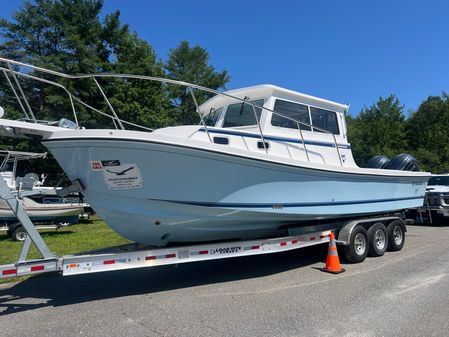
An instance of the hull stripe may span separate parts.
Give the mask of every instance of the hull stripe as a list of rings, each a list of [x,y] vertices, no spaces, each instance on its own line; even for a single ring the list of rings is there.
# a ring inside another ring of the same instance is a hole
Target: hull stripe
[[[244,137],[251,138],[261,139],[261,136],[256,134],[252,134],[235,131],[227,130],[220,130],[208,129],[209,133],[219,134],[232,135],[240,136]],[[267,140],[282,142],[287,142],[292,143],[303,144],[302,140],[298,139],[282,137],[272,136],[264,136],[264,139]],[[303,141],[307,145],[311,145],[327,147],[335,148],[335,143],[330,143],[314,141]],[[350,149],[351,147],[350,145],[338,144],[338,148],[345,149]],[[197,131],[205,132],[205,129],[200,129]]]
[[[363,204],[380,203],[422,199],[425,197],[423,196],[416,196],[412,197],[395,198],[387,199],[364,200],[346,201],[324,202],[291,203],[233,203],[211,202],[197,202],[183,201],[173,200],[151,199],[148,200],[155,201],[168,202],[173,203],[196,206],[212,207],[235,208],[275,208],[280,209],[290,207],[318,207],[329,206],[352,205]]]

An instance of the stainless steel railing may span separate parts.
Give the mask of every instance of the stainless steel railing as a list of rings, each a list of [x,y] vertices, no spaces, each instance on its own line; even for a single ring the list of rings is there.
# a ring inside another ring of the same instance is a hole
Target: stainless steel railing
[[[310,158],[309,154],[301,127],[308,128],[319,131],[326,134],[330,134],[333,138],[334,145],[341,167],[343,165],[337,141],[335,135],[328,131],[279,113],[273,110],[252,103],[247,101],[247,96],[243,99],[229,94],[205,87],[181,81],[171,79],[140,75],[124,74],[105,74],[107,73],[94,74],[70,75],[44,68],[0,57],[0,62],[6,63],[6,68],[1,66],[0,68],[13,92],[26,119],[37,123],[39,122],[36,117],[17,77],[24,77],[51,85],[62,89],[68,96],[76,125],[79,127],[79,122],[74,102],[77,102],[86,108],[111,119],[115,128],[125,129],[125,125],[135,127],[147,131],[153,131],[153,129],[119,118],[111,103],[97,79],[104,78],[114,78],[144,80],[181,86],[187,88],[191,95],[202,126],[204,129],[210,142],[212,142],[208,127],[204,119],[204,115],[200,110],[194,90],[199,90],[212,94],[230,98],[238,102],[251,106],[253,111],[265,152],[268,154],[268,149],[265,140],[265,136],[262,129],[261,122],[258,117],[256,109],[262,109],[291,122],[297,125],[299,132],[301,142],[308,161],[310,162]],[[47,74],[55,76],[58,78],[71,80],[84,79],[92,79],[96,85],[111,112],[111,114],[102,111],[88,104],[76,96],[65,86],[57,82],[38,76],[37,73]],[[32,74],[25,71],[26,69],[35,71]],[[8,74],[13,78],[14,84],[12,82]],[[17,70],[13,69],[12,65],[16,66]],[[24,107],[22,100],[26,103]],[[15,87],[17,87],[19,94]]]

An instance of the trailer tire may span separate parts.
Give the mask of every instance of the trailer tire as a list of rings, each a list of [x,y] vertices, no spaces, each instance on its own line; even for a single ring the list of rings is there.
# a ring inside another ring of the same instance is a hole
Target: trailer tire
[[[387,249],[388,245],[388,237],[387,230],[385,226],[382,222],[377,222],[371,226],[368,230],[369,248],[369,256],[376,257],[384,255]]]
[[[388,246],[388,250],[391,251],[400,251],[403,247],[405,243],[405,232],[403,223],[399,220],[394,220],[387,226]]]
[[[368,246],[368,234],[365,228],[361,225],[357,225],[352,231],[349,238],[349,243],[347,246],[343,246],[343,250],[344,254],[346,260],[353,263],[358,263],[362,262],[366,259],[369,250]]]
[[[11,235],[13,240],[18,241],[23,241],[26,239],[27,233],[24,227],[22,226],[18,226],[13,230]]]

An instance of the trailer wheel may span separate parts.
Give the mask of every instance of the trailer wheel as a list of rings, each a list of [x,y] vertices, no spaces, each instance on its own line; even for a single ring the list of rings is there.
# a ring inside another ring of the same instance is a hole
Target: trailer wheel
[[[385,226],[382,222],[377,222],[369,228],[368,232],[369,246],[369,256],[377,257],[384,255],[387,249],[388,245],[388,239],[387,230]]]
[[[401,221],[400,220],[396,220],[392,222],[387,226],[388,246],[388,250],[391,251],[398,251],[402,249],[404,245],[405,241],[405,234],[403,225]]]
[[[349,240],[349,244],[347,246],[343,246],[343,250],[345,258],[350,262],[355,263],[359,263],[365,260],[368,254],[368,234],[366,230],[363,226],[359,225],[352,230]]]
[[[13,240],[18,241],[23,241],[26,239],[27,233],[23,226],[18,226],[13,230],[11,235]]]

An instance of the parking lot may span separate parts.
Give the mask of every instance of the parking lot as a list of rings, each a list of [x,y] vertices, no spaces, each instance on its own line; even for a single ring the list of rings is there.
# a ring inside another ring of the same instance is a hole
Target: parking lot
[[[323,267],[327,246],[314,247],[280,254],[126,271],[68,277],[55,275],[38,277],[17,284],[1,285],[0,290],[0,322],[1,336],[241,336],[447,336],[449,329],[449,226],[409,226],[404,250],[376,258],[369,258],[361,264],[345,265],[347,272],[337,275],[323,273],[317,269]]]

